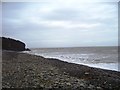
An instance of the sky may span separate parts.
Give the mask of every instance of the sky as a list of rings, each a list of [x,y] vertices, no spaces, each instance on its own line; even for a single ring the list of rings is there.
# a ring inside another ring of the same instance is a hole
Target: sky
[[[114,46],[118,45],[118,5],[117,0],[114,3],[115,0],[112,0],[108,2],[101,2],[103,0],[96,0],[100,2],[81,2],[80,0],[43,0],[45,1],[37,2],[2,2],[2,36],[13,38],[19,40],[20,40],[26,43],[27,47],[31,48],[48,47],[70,47],[91,46]]]

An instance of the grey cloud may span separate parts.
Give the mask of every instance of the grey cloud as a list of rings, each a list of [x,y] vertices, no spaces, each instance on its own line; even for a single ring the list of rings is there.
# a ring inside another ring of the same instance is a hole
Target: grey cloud
[[[63,9],[58,9],[54,11],[48,15],[44,15],[43,18],[49,20],[69,20],[78,19],[79,17],[79,11],[77,10],[72,10],[68,8],[64,9],[66,8],[61,8]]]
[[[117,17],[116,12],[117,14],[116,5],[117,4],[113,4],[105,3],[107,5],[101,4],[102,5],[93,4],[95,5],[92,4],[81,7],[74,7],[74,5],[70,7],[54,7],[54,8],[51,12],[45,13],[38,13],[36,9],[43,7],[41,6],[53,5],[50,3],[6,3],[4,4],[3,5],[3,36],[8,36],[20,39],[25,41],[29,46],[30,47],[36,47],[40,45],[41,45],[41,47],[47,46],[45,47],[52,46],[67,46],[94,45],[117,45],[117,35],[116,37],[117,31]],[[69,29],[64,28],[55,26],[51,27],[48,25],[47,24],[51,23],[50,21],[63,21],[63,22],[67,21],[71,21],[73,25],[79,23],[77,24],[85,23],[86,27],[90,24],[100,24],[96,27],[90,28],[82,28],[80,27]],[[48,21],[50,22],[48,23],[40,23],[43,21],[38,20],[37,22],[39,23],[34,22],[34,17],[37,19],[41,19],[44,21]],[[28,17],[24,16],[24,15],[28,9],[29,10]],[[36,13],[34,10],[33,13],[30,9],[36,10]],[[32,13],[32,16],[29,15],[29,13]],[[90,41],[94,41],[95,42],[90,42]],[[31,19],[32,17],[33,19],[33,20]],[[25,12],[24,10],[25,8]],[[109,19],[108,17],[109,15]]]

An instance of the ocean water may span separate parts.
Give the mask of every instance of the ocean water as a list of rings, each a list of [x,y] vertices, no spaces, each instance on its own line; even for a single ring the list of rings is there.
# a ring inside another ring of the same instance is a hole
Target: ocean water
[[[30,50],[32,51],[28,51],[24,52],[27,53],[35,55],[44,56],[46,58],[55,58],[72,63],[87,65],[87,66],[99,68],[111,70],[119,71],[118,66],[118,48],[116,47],[75,47],[71,48],[34,48]]]

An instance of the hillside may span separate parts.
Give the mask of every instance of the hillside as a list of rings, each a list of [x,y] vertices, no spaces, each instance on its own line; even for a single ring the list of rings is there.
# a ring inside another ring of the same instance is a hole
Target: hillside
[[[5,50],[19,51],[24,51],[25,49],[25,45],[26,47],[25,43],[22,42],[18,40],[13,39],[4,37],[0,37],[0,39],[2,42],[2,49]]]

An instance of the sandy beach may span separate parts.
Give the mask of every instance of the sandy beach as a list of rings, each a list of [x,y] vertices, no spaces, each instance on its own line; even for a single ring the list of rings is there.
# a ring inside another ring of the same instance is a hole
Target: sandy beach
[[[119,83],[120,85],[120,72],[110,70],[106,70],[102,69],[94,68],[82,65],[70,63],[56,59],[49,58],[45,58],[40,56],[32,55],[19,52],[2,51],[2,86],[3,90],[6,88],[29,88],[29,90],[33,90],[35,89],[42,90],[47,89],[54,90],[58,89],[56,90],[107,90],[105,89],[112,90],[119,90],[120,88]]]

